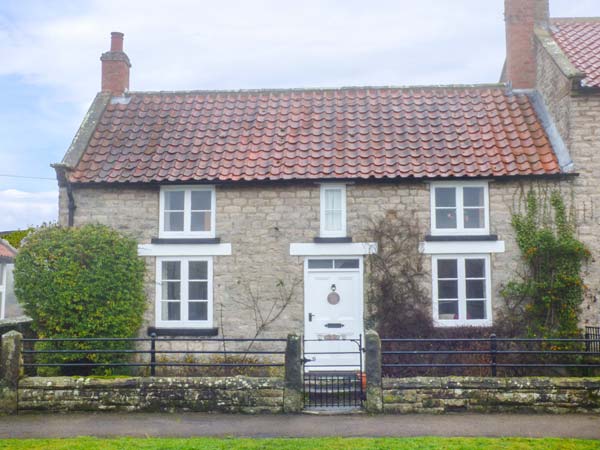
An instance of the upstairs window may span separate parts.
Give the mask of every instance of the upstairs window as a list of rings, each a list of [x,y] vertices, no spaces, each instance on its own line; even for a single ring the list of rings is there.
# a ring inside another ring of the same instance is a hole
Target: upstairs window
[[[186,237],[209,238],[215,237],[215,192],[214,187],[162,187],[160,197],[160,237]]]
[[[488,188],[487,183],[466,183],[438,183],[432,184],[431,197],[431,219],[433,235],[474,235],[489,234]]]
[[[320,237],[346,237],[346,185],[325,185],[321,185],[320,202]]]

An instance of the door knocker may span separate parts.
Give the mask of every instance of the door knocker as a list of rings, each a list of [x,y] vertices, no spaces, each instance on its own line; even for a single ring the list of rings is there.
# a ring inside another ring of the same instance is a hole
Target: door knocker
[[[327,302],[332,305],[337,305],[340,301],[340,296],[336,291],[336,285],[332,283],[331,288],[331,292],[328,294],[327,298]]]

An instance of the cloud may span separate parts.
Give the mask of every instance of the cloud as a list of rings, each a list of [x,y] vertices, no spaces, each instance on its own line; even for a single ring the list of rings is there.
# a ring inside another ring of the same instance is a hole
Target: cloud
[[[0,191],[0,230],[5,231],[25,228],[29,226],[35,226],[40,225],[44,222],[57,221],[58,199],[58,191],[38,192],[28,192],[12,189]]]
[[[76,2],[69,0],[22,0],[12,2],[0,0],[0,138],[0,159],[3,173],[26,176],[54,177],[49,165],[60,160],[100,85],[100,54],[108,49],[110,31],[125,31],[125,49],[132,60],[131,85],[132,90],[221,89],[326,86],[437,84],[493,82],[498,80],[504,57],[504,25],[502,0],[310,0],[300,2],[275,0],[126,0],[91,0]],[[600,15],[600,2],[596,0],[550,0],[553,16]],[[55,186],[54,182],[6,179],[0,179],[0,189],[46,192]]]
[[[330,1],[308,0],[301,3],[275,0],[210,2],[200,1],[101,0],[84,3],[77,9],[57,8],[54,2],[24,2],[21,8],[15,7],[10,21],[0,28],[0,74],[17,74],[29,83],[51,86],[59,99],[87,104],[99,87],[99,55],[108,48],[110,31],[117,29],[126,32],[126,49],[132,61],[131,89],[200,89],[326,85],[409,84],[466,82],[497,77],[503,61],[503,29],[501,1],[490,3],[479,0],[442,1],[438,0],[407,1],[381,0],[366,3],[358,0]],[[447,69],[455,65],[459,73],[451,73],[457,79],[441,79],[447,73],[437,70],[441,61]],[[484,49],[495,57],[482,61],[479,57]]]

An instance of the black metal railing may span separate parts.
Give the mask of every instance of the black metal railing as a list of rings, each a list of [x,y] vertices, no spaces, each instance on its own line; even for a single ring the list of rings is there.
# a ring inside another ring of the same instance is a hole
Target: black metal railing
[[[132,368],[147,369],[150,376],[156,376],[157,368],[220,368],[227,369],[283,367],[286,339],[276,338],[162,338],[152,335],[148,338],[70,338],[22,339],[25,371],[54,367],[75,375],[79,372],[88,372],[95,369]],[[196,344],[192,349],[173,349],[172,345],[177,343]],[[169,344],[169,348],[161,348],[164,344]],[[227,346],[237,347],[229,350]]]
[[[442,376],[455,374],[466,375],[492,376],[555,375],[591,375],[600,368],[600,338],[573,339],[499,338],[492,334],[489,338],[427,339],[403,339],[386,338],[382,339],[382,369],[385,376],[414,376],[419,375]]]
[[[586,326],[585,329],[586,351],[591,352],[600,352],[600,327]]]

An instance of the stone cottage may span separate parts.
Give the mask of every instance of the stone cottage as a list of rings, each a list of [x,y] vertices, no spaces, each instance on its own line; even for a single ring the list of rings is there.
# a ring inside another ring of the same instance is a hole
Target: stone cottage
[[[102,55],[102,85],[62,162],[55,165],[60,188],[60,224],[104,223],[135,237],[147,265],[147,326],[164,335],[252,336],[256,327],[256,309],[278,303],[290,303],[266,329],[266,335],[280,336],[294,330],[312,339],[354,338],[364,332],[364,258],[379,249],[364,231],[371,220],[391,210],[413,215],[422,228],[421,250],[426,256],[432,319],[438,327],[491,326],[500,301],[499,287],[514,275],[520,257],[509,218],[516,198],[531,185],[547,184],[572,193],[582,238],[595,255],[600,254],[599,181],[600,161],[594,154],[600,150],[600,21],[593,19],[549,19],[548,0],[506,0],[507,58],[500,83],[462,86],[366,87],[327,89],[141,92],[129,90],[130,60],[123,50],[123,33],[112,33],[110,50]],[[599,266],[591,266],[590,291],[582,312],[584,324],[599,325]]]

